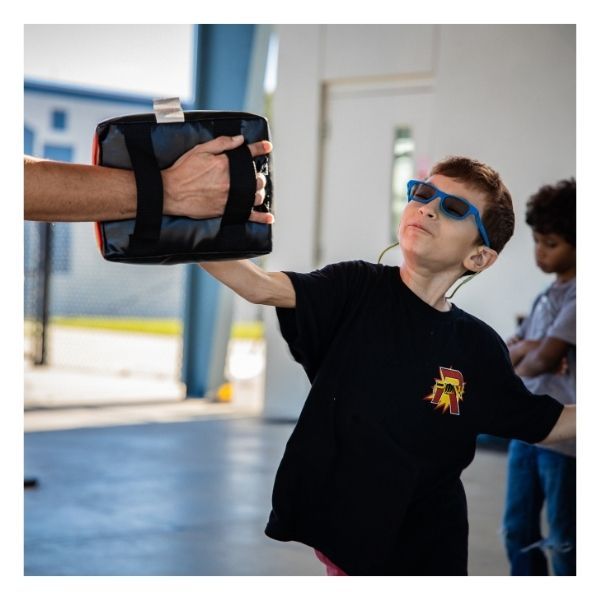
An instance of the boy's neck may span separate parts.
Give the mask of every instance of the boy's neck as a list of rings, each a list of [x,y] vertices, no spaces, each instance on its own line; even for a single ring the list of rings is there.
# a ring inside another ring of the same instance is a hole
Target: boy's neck
[[[576,277],[576,266],[572,267],[572,268],[560,273],[556,273],[556,283],[565,283],[571,280]]]
[[[415,269],[410,268],[406,263],[399,267],[400,276],[405,285],[416,295],[422,300],[440,312],[446,312],[452,309],[449,301],[445,299],[445,294],[451,286],[453,282],[452,277],[445,274],[436,278],[430,276]]]

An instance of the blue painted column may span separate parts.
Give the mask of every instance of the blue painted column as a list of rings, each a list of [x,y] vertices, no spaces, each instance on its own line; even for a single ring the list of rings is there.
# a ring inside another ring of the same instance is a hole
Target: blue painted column
[[[188,265],[186,269],[182,379],[187,388],[187,397],[202,397],[217,387],[222,380],[227,340],[231,321],[232,303],[231,293],[196,265]],[[194,108],[201,110],[244,110],[248,76],[253,47],[255,25],[197,25],[195,29],[195,53]]]

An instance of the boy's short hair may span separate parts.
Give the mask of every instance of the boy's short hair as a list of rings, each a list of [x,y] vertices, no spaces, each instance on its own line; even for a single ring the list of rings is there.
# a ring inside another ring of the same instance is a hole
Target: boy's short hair
[[[489,166],[477,160],[461,156],[450,156],[432,166],[430,175],[440,174],[458,180],[466,185],[484,193],[486,197],[486,205],[481,218],[488,235],[491,248],[499,254],[514,233],[515,225],[515,217],[510,193],[497,172]],[[462,276],[473,274],[473,271],[466,271]],[[480,243],[484,243],[480,237]]]
[[[526,215],[526,222],[536,233],[545,234],[556,234],[574,247],[576,246],[576,183],[574,178],[558,181],[555,185],[544,185],[534,194],[530,198],[527,204]]]

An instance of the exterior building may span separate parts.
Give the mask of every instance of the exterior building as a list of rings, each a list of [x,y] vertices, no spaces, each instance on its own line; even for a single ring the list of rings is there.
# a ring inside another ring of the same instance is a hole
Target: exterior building
[[[181,316],[184,269],[182,265],[173,267],[120,265],[104,261],[97,249],[93,223],[56,223],[52,226],[53,248],[50,299],[50,314],[54,316],[97,315],[177,318]],[[153,98],[123,94],[108,93],[101,91],[28,80],[24,87],[24,148],[26,154],[62,161],[90,164],[92,141],[97,123],[105,119],[129,113],[151,112]],[[33,268],[37,260],[36,244],[38,223],[26,222],[24,239],[26,272]],[[31,303],[27,300],[33,291],[28,287],[32,283],[26,278],[25,299],[26,314]]]

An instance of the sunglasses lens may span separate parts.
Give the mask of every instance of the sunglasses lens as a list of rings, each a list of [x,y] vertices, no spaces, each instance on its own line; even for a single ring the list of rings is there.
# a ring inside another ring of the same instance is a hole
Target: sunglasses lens
[[[469,211],[469,207],[464,201],[457,197],[449,196],[444,199],[443,203],[443,207],[446,212],[451,216],[455,218],[463,218]]]
[[[410,195],[410,199],[421,200],[429,200],[436,194],[435,189],[425,184],[421,183],[416,183],[411,186]]]

